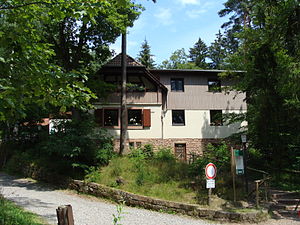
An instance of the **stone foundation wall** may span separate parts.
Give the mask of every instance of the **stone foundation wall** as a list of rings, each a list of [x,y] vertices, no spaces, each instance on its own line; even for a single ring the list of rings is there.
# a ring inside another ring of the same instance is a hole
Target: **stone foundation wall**
[[[78,191],[79,192],[90,194],[98,197],[102,197],[110,199],[114,201],[121,202],[125,202],[126,205],[132,206],[136,206],[158,211],[162,210],[166,212],[174,212],[195,217],[200,218],[211,219],[223,221],[232,221],[236,222],[243,221],[256,223],[261,221],[265,221],[268,217],[268,213],[264,211],[260,211],[248,213],[243,213],[229,212],[218,210],[206,209],[202,208],[198,205],[181,203],[157,199],[135,194],[121,190],[94,183],[87,183],[77,180],[72,181],[69,185],[70,188]]]
[[[152,144],[154,146],[154,150],[158,150],[159,147],[170,147],[173,151],[174,152],[175,150],[174,145],[178,143],[182,143],[186,144],[186,153],[188,157],[187,158],[192,155],[202,155],[208,143],[217,143],[222,141],[222,139],[209,139],[189,138],[178,138],[174,139],[131,139],[127,140],[127,152],[129,149],[129,143],[133,143],[134,147],[138,147],[138,142],[142,145],[148,144]],[[120,144],[119,139],[115,139],[114,142],[114,147],[115,151],[119,151],[119,146]]]

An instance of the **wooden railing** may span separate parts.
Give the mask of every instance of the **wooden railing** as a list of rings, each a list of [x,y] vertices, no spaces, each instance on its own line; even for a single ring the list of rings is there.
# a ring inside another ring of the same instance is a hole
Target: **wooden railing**
[[[263,189],[264,195],[264,201],[267,202],[268,202],[268,196],[269,196],[268,192],[269,192],[268,188],[269,184],[269,180],[271,179],[271,176],[266,172],[262,170],[255,169],[250,167],[247,167],[247,169],[258,173],[262,174],[263,178],[254,181],[255,185],[255,188],[248,194],[248,198],[249,200],[254,193],[255,193],[255,198],[256,206],[258,209],[260,200],[260,195],[259,195],[261,190]]]

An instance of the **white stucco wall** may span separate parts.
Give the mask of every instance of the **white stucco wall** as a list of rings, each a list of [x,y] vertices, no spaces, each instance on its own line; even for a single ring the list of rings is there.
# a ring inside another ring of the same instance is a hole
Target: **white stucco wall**
[[[133,107],[136,109],[140,108],[143,109],[150,109],[151,111],[151,127],[147,127],[142,129],[128,128],[127,137],[127,138],[131,139],[135,139],[144,138],[142,139],[149,138],[161,138],[162,136],[161,121],[161,115],[162,109],[161,105],[154,106],[144,105],[128,105],[128,107]],[[111,135],[115,137],[119,137],[120,133],[120,129],[118,128],[114,128],[116,129],[108,129],[108,130]]]
[[[224,124],[223,126],[210,126],[210,114],[209,110],[185,110],[185,126],[172,126],[172,110],[167,110],[164,120],[164,138],[225,138],[238,131],[241,124],[234,124],[228,125]],[[229,113],[240,113],[246,111],[232,110],[222,110],[222,114]]]

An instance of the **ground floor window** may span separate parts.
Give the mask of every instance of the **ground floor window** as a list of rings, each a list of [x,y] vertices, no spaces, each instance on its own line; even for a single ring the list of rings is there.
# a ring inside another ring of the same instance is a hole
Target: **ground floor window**
[[[142,126],[142,110],[140,109],[128,109],[128,126]]]
[[[185,124],[185,115],[184,110],[172,110],[172,125],[175,126],[184,126]]]
[[[118,126],[119,124],[119,110],[117,109],[105,109],[104,112],[104,126]]]
[[[210,110],[210,125],[213,126],[221,126],[223,125],[223,121],[222,110]]]

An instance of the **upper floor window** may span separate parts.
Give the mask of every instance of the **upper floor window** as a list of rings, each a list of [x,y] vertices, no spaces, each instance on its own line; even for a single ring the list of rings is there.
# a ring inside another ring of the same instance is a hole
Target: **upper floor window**
[[[172,110],[172,125],[175,126],[184,126],[185,124],[185,115],[184,110]]]
[[[171,91],[178,92],[184,92],[184,79],[182,78],[171,78]]]
[[[222,110],[210,110],[210,125],[213,126],[221,126],[223,125],[223,121]]]
[[[211,92],[221,92],[221,81],[218,79],[208,79],[208,91]]]

